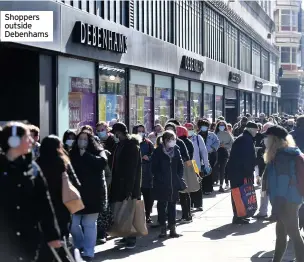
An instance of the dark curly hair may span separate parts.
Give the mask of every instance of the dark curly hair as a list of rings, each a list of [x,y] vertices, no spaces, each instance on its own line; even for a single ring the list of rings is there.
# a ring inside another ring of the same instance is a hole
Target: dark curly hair
[[[88,136],[88,145],[86,149],[88,152],[94,155],[98,155],[103,149],[101,145],[98,143],[97,142],[95,138],[89,131],[85,130],[83,131],[81,131],[77,136],[70,153],[71,155],[75,154],[79,154],[78,140],[79,140],[80,135],[85,134]]]
[[[221,120],[217,123],[215,131],[216,135],[219,131],[219,126],[224,124],[225,128],[225,131],[227,131],[227,122],[222,120]]]
[[[199,119],[197,123],[197,126],[199,129],[203,126],[208,126],[209,129],[210,125],[210,122],[206,119]]]

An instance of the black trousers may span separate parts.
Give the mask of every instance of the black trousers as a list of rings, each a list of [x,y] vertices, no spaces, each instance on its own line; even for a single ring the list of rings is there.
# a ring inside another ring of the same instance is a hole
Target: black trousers
[[[189,219],[191,216],[191,201],[190,194],[188,193],[179,193],[181,208],[182,206],[182,219]]]
[[[176,202],[158,201],[157,206],[158,216],[160,225],[163,226],[167,225],[166,224],[167,216],[168,218],[168,223],[169,227],[172,226],[174,226],[176,223]]]
[[[150,214],[151,216],[154,200],[152,194],[152,188],[141,188],[141,193],[142,191],[145,207],[146,215],[146,219],[150,218]]]
[[[200,190],[195,192],[190,193],[190,197],[191,203],[190,207],[198,208],[202,208],[203,206],[203,197],[202,186],[202,182],[200,182]]]
[[[223,183],[225,179],[225,183],[228,184],[228,176],[226,174],[226,168],[228,160],[229,159],[225,156],[221,154],[218,154],[218,158],[216,164],[214,168],[215,169],[215,173],[219,175],[218,176],[216,180],[217,181],[219,176],[220,182],[220,186],[223,186]]]
[[[211,175],[207,176],[208,177],[203,178],[202,185],[202,189],[203,193],[209,192],[208,193],[214,192],[213,191],[213,184],[214,170],[213,170]],[[214,169],[214,166],[216,162],[217,157],[217,153],[215,152],[213,152],[209,154],[209,162],[212,169]]]

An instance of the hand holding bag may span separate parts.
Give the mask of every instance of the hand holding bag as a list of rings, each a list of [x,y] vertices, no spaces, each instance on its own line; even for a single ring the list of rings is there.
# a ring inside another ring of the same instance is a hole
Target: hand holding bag
[[[81,197],[79,191],[74,187],[70,181],[67,173],[65,171],[62,175],[62,199],[64,204],[71,214],[74,214],[79,211],[84,209],[84,205],[81,199]]]

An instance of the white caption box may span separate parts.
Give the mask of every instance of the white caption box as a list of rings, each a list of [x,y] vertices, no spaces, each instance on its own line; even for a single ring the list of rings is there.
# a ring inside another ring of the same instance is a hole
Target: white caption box
[[[3,42],[13,41],[14,42],[53,42],[53,11],[0,11],[1,20],[0,35],[0,40]]]

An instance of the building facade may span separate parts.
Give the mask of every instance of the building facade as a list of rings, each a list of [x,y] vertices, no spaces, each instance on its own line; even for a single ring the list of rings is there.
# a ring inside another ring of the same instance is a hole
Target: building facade
[[[301,29],[302,20],[301,15],[301,1],[277,0],[275,15],[276,27],[276,44],[280,49],[280,67],[282,71],[282,75],[280,76],[279,83],[281,87],[281,92],[280,107],[281,111],[290,114],[294,114],[298,113],[298,110],[303,107],[303,100],[301,99],[302,89],[301,80],[303,73],[301,69],[301,41],[302,36]]]
[[[171,1],[141,0],[123,1],[116,0],[106,1],[71,1],[11,2],[0,2],[0,10],[39,10],[54,11],[54,41],[50,43],[0,43],[0,55],[4,70],[1,71],[4,86],[8,87],[1,97],[0,106],[4,113],[1,121],[12,119],[26,119],[41,127],[42,135],[55,132],[61,136],[68,129],[73,129],[85,124],[93,124],[99,120],[108,121],[117,117],[131,128],[138,123],[143,123],[150,132],[155,122],[165,123],[168,118],[174,117],[183,123],[195,120],[204,116],[212,121],[223,114],[229,122],[234,123],[238,115],[248,113],[258,116],[262,112],[269,115],[278,111],[278,100],[280,96],[280,90],[276,85],[279,51],[273,44],[275,27],[272,15],[273,1],[197,1],[191,0]],[[14,103],[18,110],[6,110]]]

